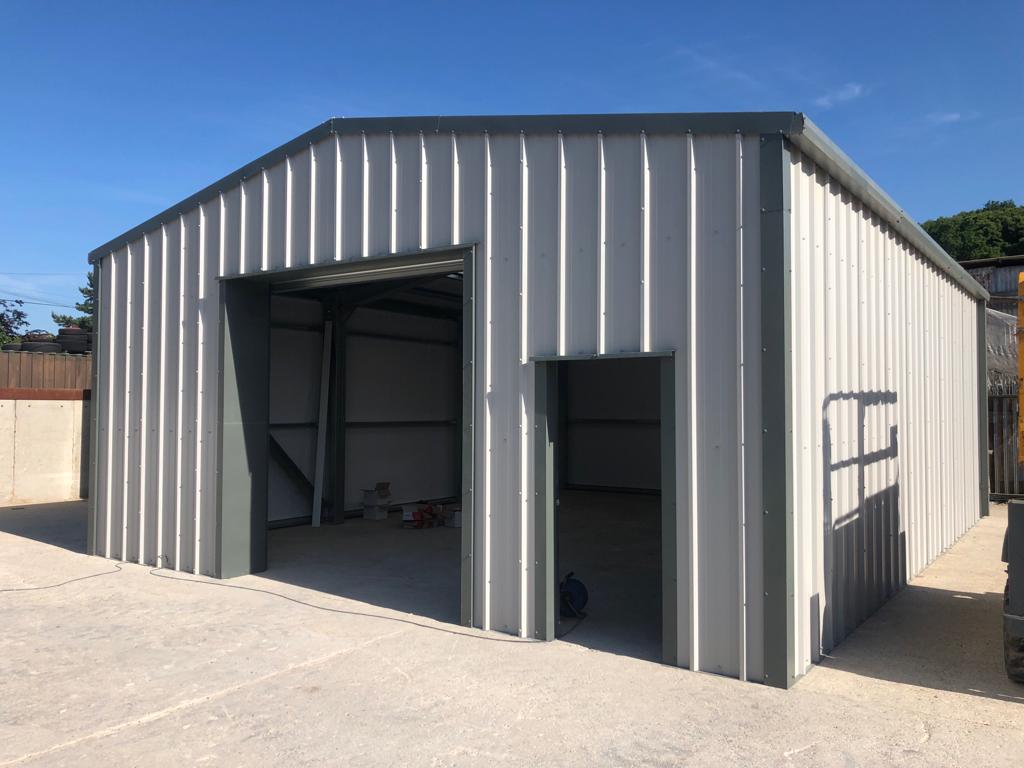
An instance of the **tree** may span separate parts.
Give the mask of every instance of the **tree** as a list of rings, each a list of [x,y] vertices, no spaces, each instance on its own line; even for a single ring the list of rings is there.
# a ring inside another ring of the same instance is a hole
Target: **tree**
[[[1018,206],[1011,200],[1001,201],[989,201],[982,208],[924,222],[922,226],[951,256],[960,261],[1016,255],[1024,255],[1024,206]]]
[[[23,301],[17,300],[0,299],[0,343],[6,343],[13,342],[19,339],[21,329],[27,325],[27,316],[23,308]]]
[[[93,325],[93,314],[95,306],[95,289],[93,279],[93,272],[89,271],[87,275],[86,285],[78,288],[83,299],[75,305],[76,310],[84,314],[78,316],[56,313],[51,313],[52,320],[60,327],[76,326],[88,331],[92,331]]]

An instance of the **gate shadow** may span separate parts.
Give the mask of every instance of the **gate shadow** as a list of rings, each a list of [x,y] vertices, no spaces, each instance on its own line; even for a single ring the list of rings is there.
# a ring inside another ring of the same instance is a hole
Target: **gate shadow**
[[[820,642],[822,651],[827,653],[906,585],[906,536],[901,515],[901,497],[898,424],[888,423],[888,444],[874,450],[866,448],[869,409],[884,408],[883,416],[897,401],[896,392],[838,392],[825,397],[822,407],[823,440],[822,444],[824,572],[826,599],[821,613]],[[842,433],[831,424],[830,406],[843,402],[856,404],[856,450],[847,456],[833,457],[833,435]],[[835,514],[835,474],[844,470],[853,470],[855,505],[840,516]],[[884,486],[868,494],[870,484]],[[814,620],[819,615],[816,606],[812,606]]]

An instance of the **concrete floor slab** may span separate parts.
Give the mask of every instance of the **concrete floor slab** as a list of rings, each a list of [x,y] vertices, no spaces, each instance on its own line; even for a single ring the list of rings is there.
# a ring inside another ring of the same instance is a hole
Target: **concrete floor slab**
[[[248,590],[231,589],[187,576],[159,577],[146,568],[84,557],[84,504],[64,504],[0,510],[0,589],[44,586],[103,573],[51,589],[0,593],[0,765],[480,765],[856,765],[1018,765],[1024,750],[1024,690],[1003,678],[998,634],[1003,573],[998,557],[1005,512],[985,519],[789,692],[671,668],[566,642],[538,643],[458,627],[412,611],[417,606],[373,604],[383,597],[364,587],[358,597],[318,589],[317,578],[249,576],[227,582]]]

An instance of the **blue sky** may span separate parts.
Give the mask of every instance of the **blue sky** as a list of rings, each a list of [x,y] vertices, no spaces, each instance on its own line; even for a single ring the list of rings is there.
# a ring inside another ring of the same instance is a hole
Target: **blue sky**
[[[796,110],[805,112],[918,220],[980,206],[988,199],[1024,199],[1024,2],[694,3],[456,3],[66,2],[1,0],[0,22],[0,296],[73,304],[91,249],[329,116],[656,111]],[[32,326],[50,327],[48,306],[30,305]]]

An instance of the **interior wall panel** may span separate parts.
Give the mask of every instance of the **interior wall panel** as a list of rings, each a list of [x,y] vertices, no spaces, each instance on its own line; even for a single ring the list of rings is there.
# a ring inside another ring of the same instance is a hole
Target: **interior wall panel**
[[[660,468],[659,358],[625,358],[617,360],[602,361],[597,368],[585,361],[569,363],[566,367],[568,400],[566,412],[568,449],[567,484],[578,486],[657,491],[661,488]]]

